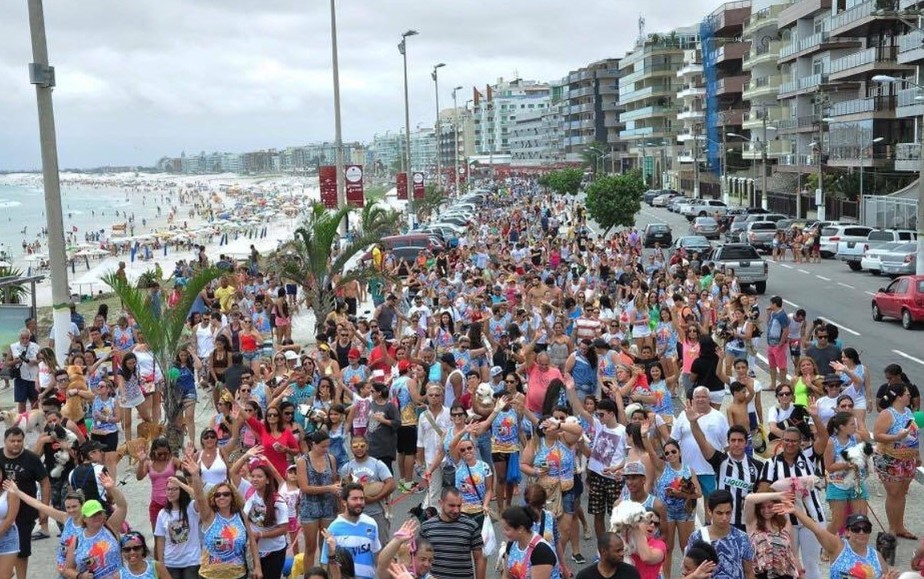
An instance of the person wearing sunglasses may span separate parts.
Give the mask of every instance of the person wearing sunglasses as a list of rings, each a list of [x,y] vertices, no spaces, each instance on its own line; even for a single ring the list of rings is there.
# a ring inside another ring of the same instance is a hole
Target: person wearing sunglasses
[[[64,564],[61,576],[67,579],[115,579],[119,577],[119,567],[121,566],[119,536],[115,529],[120,529],[125,519],[127,504],[124,496],[117,488],[112,478],[104,474],[100,478],[108,496],[112,499],[114,507],[112,514],[108,518],[104,507],[99,501],[91,499],[82,504],[79,511],[80,523],[72,514],[71,517],[79,526],[67,546]],[[20,491],[20,498],[25,495]]]
[[[155,579],[169,575],[164,563],[149,558],[150,553],[144,536],[136,531],[129,531],[120,540],[122,558],[123,562],[120,577]]]

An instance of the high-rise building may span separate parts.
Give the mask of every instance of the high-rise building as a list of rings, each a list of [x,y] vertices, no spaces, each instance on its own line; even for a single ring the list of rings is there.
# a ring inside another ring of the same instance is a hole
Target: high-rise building
[[[484,93],[475,88],[472,111],[474,122],[474,152],[479,155],[510,154],[510,137],[518,115],[543,109],[549,105],[549,84],[519,79],[508,81],[501,78],[493,85],[487,86]]]
[[[620,70],[619,59],[612,58],[597,61],[570,73],[562,82],[561,114],[564,125],[564,150],[569,160],[581,159],[580,153],[593,144],[618,155],[616,147],[619,143],[619,132],[618,98]]]

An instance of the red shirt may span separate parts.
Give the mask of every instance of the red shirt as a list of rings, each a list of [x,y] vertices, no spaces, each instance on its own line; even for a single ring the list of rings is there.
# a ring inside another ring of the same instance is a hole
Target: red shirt
[[[537,364],[533,364],[527,374],[527,382],[526,407],[532,412],[538,415],[541,413],[544,399],[550,383],[553,379],[563,380],[563,376],[557,367],[551,366],[543,372]]]
[[[281,476],[285,477],[287,468],[289,464],[288,458],[288,454],[284,449],[281,453],[274,449],[273,445],[278,442],[284,447],[299,451],[298,441],[288,427],[284,428],[281,434],[274,436],[269,433],[264,424],[255,417],[251,416],[247,421],[252,430],[260,439],[260,443],[264,449],[263,453],[269,462],[271,462]]]

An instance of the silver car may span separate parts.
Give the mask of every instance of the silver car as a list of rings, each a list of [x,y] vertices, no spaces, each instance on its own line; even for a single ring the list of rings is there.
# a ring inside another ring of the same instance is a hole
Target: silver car
[[[720,227],[717,221],[712,217],[705,216],[703,217],[696,217],[693,221],[690,228],[690,235],[700,235],[709,239],[719,239],[720,235]]]
[[[916,264],[917,242],[908,242],[900,245],[891,251],[881,255],[880,260],[880,268],[882,273],[889,276],[910,275],[914,274],[916,269]]]
[[[867,271],[874,275],[880,275],[881,271],[881,259],[883,255],[892,251],[907,242],[890,242],[876,248],[870,249],[865,251],[860,263],[862,269]]]

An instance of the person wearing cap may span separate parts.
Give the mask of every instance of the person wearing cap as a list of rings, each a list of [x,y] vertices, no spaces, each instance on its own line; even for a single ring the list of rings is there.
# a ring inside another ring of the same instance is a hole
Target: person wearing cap
[[[852,514],[846,518],[846,531],[843,538],[826,530],[822,524],[814,519],[803,510],[788,502],[783,508],[783,512],[797,518],[800,523],[812,532],[831,560],[829,572],[831,579],[838,579],[844,577],[857,577],[860,572],[865,577],[874,577],[888,579],[898,578],[899,570],[889,566],[882,556],[870,543],[873,526],[867,515],[859,513]]]
[[[84,502],[80,511],[82,518],[83,529],[76,534],[75,540],[71,541],[68,546],[62,576],[68,579],[116,579],[120,577],[121,559],[120,539],[117,531],[113,530],[111,524],[118,523],[120,529],[125,515],[117,516],[115,511],[108,519],[102,504],[98,500],[91,499]]]
[[[400,418],[400,425],[397,431],[398,470],[400,477],[398,488],[401,492],[409,492],[414,486],[414,462],[417,452],[417,419],[416,408],[424,403],[424,397],[420,395],[420,388],[416,379],[410,374],[411,362],[405,358],[397,363],[398,376],[392,382],[390,389],[389,398],[397,401]]]
[[[712,575],[715,579],[754,579],[754,548],[747,534],[731,524],[732,519],[733,501],[730,491],[724,490],[717,490],[707,497],[707,511],[710,515],[711,523],[696,530],[691,535],[686,548],[689,552],[691,546],[704,542],[710,544],[715,548],[719,561]],[[818,569],[816,564],[816,574]]]
[[[662,520],[666,520],[666,512],[664,504],[660,499],[646,490],[647,476],[647,469],[643,463],[638,461],[625,462],[622,472],[625,482],[617,504],[627,501],[638,503],[646,509],[657,513]]]
[[[823,424],[827,425],[828,421],[832,418],[837,411],[837,402],[841,394],[842,383],[839,374],[835,373],[827,373],[822,380],[822,385],[825,395],[816,399],[815,404],[818,415]]]
[[[121,575],[127,575],[131,578],[138,577],[166,577],[170,574],[162,561],[149,559],[150,552],[143,535],[136,531],[130,531],[121,537],[120,541],[123,564]]]
[[[356,387],[359,383],[367,381],[370,377],[369,368],[361,363],[361,351],[357,348],[351,347],[347,353],[348,364],[341,369],[341,377],[342,383],[354,393],[356,392]]]

